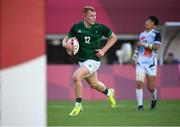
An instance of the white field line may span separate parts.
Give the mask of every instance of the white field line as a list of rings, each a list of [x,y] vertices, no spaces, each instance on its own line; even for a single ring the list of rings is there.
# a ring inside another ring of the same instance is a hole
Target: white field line
[[[109,107],[108,103],[107,105],[86,105],[84,104],[83,106],[87,108],[102,108],[102,107]],[[52,107],[52,108],[67,108],[67,106],[66,105],[50,105],[49,107]],[[121,107],[122,109],[123,107],[127,107],[126,105],[119,104],[116,107]],[[73,106],[73,105],[72,105]],[[129,107],[129,106],[128,107]]]

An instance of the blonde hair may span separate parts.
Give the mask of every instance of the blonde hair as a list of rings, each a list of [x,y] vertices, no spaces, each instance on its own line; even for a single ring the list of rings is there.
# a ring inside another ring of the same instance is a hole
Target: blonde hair
[[[95,8],[91,6],[84,6],[83,11],[83,13],[87,13],[89,11],[94,11],[95,13]]]

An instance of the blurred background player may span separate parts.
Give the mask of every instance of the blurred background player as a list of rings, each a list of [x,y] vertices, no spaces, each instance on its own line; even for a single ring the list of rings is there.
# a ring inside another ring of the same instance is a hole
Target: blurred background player
[[[161,43],[161,36],[159,32],[155,30],[155,29],[159,22],[158,18],[154,16],[149,16],[145,22],[145,31],[141,33],[139,37],[139,41],[135,50],[132,60],[132,64],[135,68],[136,66],[136,80],[137,84],[136,91],[136,96],[138,105],[138,109],[139,111],[143,111],[143,88],[145,77],[147,78],[147,87],[151,94],[151,109],[155,109],[157,101],[157,90],[155,87],[155,79],[157,75],[157,51],[160,47]]]
[[[164,62],[164,64],[178,64],[180,62],[173,56],[175,55],[171,52],[169,52],[167,56],[167,58]]]
[[[62,45],[67,49],[72,51],[73,53],[73,46],[66,43],[68,39],[72,37],[76,37],[79,41],[80,47],[78,54],[77,54],[80,67],[74,72],[73,77],[74,87],[76,98],[76,100],[75,105],[73,109],[69,114],[70,116],[74,116],[78,115],[83,108],[82,105],[82,99],[83,87],[81,81],[83,79],[85,79],[92,89],[95,89],[105,94],[110,102],[111,108],[115,108],[116,106],[116,102],[114,98],[114,89],[110,88],[109,90],[102,82],[99,81],[97,76],[97,72],[96,72],[100,66],[100,57],[104,56],[104,55],[111,46],[115,43],[117,39],[114,33],[107,27],[105,25],[96,23],[96,12],[94,8],[94,7],[89,6],[85,6],[83,9],[84,20],[76,24],[74,24],[67,36],[63,39]],[[102,36],[104,36],[109,39],[108,40],[104,47],[100,49],[99,48],[101,41]]]

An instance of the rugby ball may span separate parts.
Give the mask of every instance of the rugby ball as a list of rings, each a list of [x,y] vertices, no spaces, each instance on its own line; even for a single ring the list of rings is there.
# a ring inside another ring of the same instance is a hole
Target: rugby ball
[[[69,55],[76,55],[78,53],[79,49],[79,43],[77,38],[73,37],[71,38],[66,42],[72,45],[73,47],[74,45],[74,51],[73,52],[67,49],[66,50]]]

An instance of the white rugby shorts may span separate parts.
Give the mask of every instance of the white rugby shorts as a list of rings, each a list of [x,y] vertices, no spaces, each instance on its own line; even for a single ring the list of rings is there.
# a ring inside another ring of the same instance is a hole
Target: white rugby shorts
[[[99,69],[100,65],[100,61],[91,60],[87,60],[83,62],[79,62],[80,67],[81,66],[85,66],[88,70],[90,74],[94,73],[95,72]]]
[[[151,64],[147,63],[137,62],[136,69],[136,81],[142,81],[144,84],[145,76],[147,75],[152,76],[156,76],[157,74],[157,61],[155,58]]]

